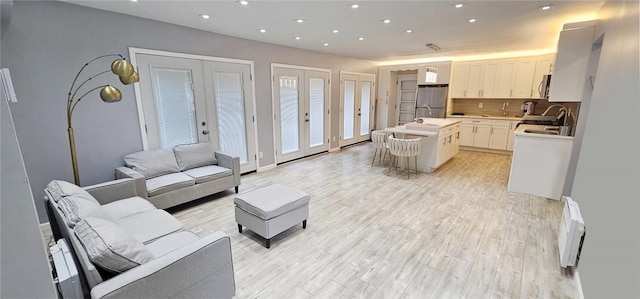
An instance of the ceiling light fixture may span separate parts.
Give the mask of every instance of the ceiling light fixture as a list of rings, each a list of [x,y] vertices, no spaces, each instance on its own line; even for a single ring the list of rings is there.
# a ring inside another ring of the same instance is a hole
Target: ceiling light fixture
[[[299,40],[302,38],[298,36],[297,36],[295,37],[294,38],[294,39]]]
[[[340,32],[338,31],[340,30],[335,29],[331,32],[336,33]]]
[[[201,14],[200,17],[203,19],[209,19],[210,17],[210,16],[205,14]]]
[[[453,7],[457,8],[461,8],[465,5],[461,3],[457,4]]]
[[[264,33],[268,32],[267,31],[266,29],[259,29],[259,32]]]
[[[474,18],[468,20],[469,23],[473,23],[476,22],[476,19]]]
[[[328,46],[329,44],[328,43],[324,43],[323,46]]]
[[[364,41],[364,37],[359,37],[358,40],[362,41],[363,39]]]
[[[240,4],[245,6],[249,4],[249,2],[245,0],[242,0],[238,2],[240,3]]]
[[[138,2],[138,0],[131,0],[131,2]]]
[[[412,29],[408,29],[407,28],[406,33],[411,33],[414,31]]]
[[[360,7],[359,6],[358,4],[352,4],[351,7],[352,8],[356,9]]]
[[[438,68],[434,66],[429,66],[429,64],[426,68],[426,72],[425,83],[437,83]],[[432,43],[427,43],[425,46],[429,49],[428,56],[431,56],[431,54],[436,54],[434,53],[441,50],[441,48],[440,47]]]
[[[382,23],[388,24],[392,21],[389,19],[385,19],[381,21],[384,22]]]
[[[551,9],[553,5],[546,5],[539,8],[542,10],[547,10]]]
[[[304,21],[304,19],[296,19],[295,21],[298,23],[303,23]]]

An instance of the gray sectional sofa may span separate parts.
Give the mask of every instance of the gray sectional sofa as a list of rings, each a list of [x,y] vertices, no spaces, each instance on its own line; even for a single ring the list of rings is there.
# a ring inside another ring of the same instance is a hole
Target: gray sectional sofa
[[[137,152],[124,156],[125,166],[116,168],[116,178],[134,178],[138,194],[147,199],[159,209],[164,209],[190,201],[234,187],[237,194],[240,183],[240,166],[239,157],[215,151],[212,144],[208,143],[177,145],[172,149],[163,149]]]
[[[82,188],[64,181],[51,181],[45,190],[47,211],[54,236],[58,240],[63,237],[70,247],[79,275],[84,296],[95,298],[232,298],[235,294],[235,284],[230,239],[223,231],[202,237],[184,229],[182,223],[165,211],[157,208],[147,200],[139,196],[134,179],[122,179],[106,183]]]

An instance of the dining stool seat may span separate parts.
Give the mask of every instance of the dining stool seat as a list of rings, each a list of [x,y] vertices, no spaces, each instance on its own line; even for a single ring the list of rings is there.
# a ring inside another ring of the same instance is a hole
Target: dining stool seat
[[[373,166],[377,153],[379,156],[379,164],[385,159],[388,152],[388,148],[387,139],[386,133],[382,130],[376,130],[371,133],[371,139],[375,149],[372,161],[370,166]]]
[[[406,158],[407,179],[410,175],[410,157],[414,157],[415,165],[415,171],[417,175],[417,157],[420,153],[421,147],[421,138],[409,139],[400,139],[392,137],[389,137],[387,142],[388,144],[390,155],[390,161],[388,171],[388,175],[390,174],[391,168],[394,163],[397,163],[397,158]]]

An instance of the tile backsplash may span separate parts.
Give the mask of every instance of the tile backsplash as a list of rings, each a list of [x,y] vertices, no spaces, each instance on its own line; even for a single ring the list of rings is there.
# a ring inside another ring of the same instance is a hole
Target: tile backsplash
[[[554,104],[561,104],[574,111],[577,117],[580,103],[572,102],[550,103],[545,99],[538,99],[534,100],[524,99],[452,99],[452,107],[450,111],[453,113],[463,113],[467,115],[480,115],[487,114],[493,116],[503,116],[502,108],[504,102],[508,103],[507,112],[507,116],[511,117],[516,116],[521,117],[523,113],[521,106],[525,101],[532,101],[536,103],[535,107],[534,114],[538,115],[543,113],[548,107]],[[549,112],[553,114],[557,113],[557,108]],[[479,108],[479,103],[482,103],[483,108]]]

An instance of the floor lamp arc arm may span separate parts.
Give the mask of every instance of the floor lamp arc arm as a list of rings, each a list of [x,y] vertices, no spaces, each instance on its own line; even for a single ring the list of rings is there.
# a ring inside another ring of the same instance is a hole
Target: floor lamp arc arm
[[[105,87],[110,85],[103,85],[96,87],[88,91],[81,96],[70,106],[69,107],[67,113],[68,123],[68,127],[71,128],[72,120],[72,115],[74,110],[76,106],[85,96],[94,91]]]

